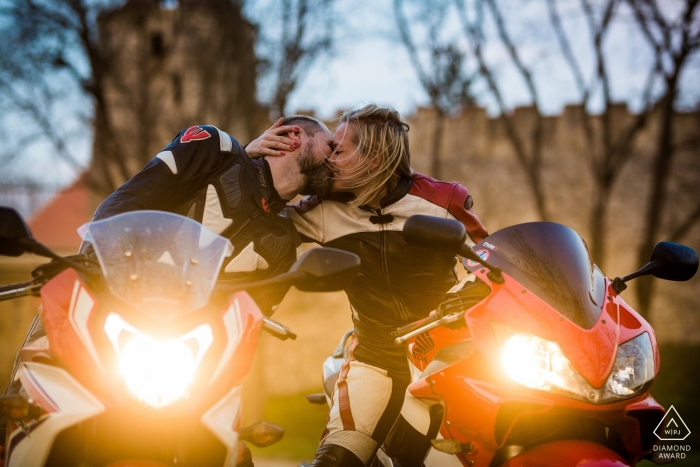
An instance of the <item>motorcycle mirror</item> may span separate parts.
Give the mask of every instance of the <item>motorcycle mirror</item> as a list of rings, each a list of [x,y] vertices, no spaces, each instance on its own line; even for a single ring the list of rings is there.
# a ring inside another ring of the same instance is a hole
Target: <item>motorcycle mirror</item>
[[[271,423],[264,421],[260,421],[252,425],[241,429],[239,434],[241,439],[249,442],[258,447],[266,447],[276,443],[281,440],[284,434],[284,429]]]
[[[686,281],[692,278],[698,270],[698,256],[694,249],[681,244],[670,242],[660,242],[653,249],[650,262],[637,271],[622,278],[617,277],[613,280],[612,285],[614,291],[619,294],[627,288],[626,282],[638,277],[650,274],[661,279],[675,281]]]
[[[36,241],[32,237],[30,230],[22,218],[17,211],[10,207],[0,206],[0,255],[7,256],[16,257],[28,252],[35,252]]]
[[[415,215],[408,218],[404,224],[403,233],[404,240],[409,244],[426,248],[448,254],[459,254],[466,239],[466,230],[464,226],[456,220],[423,215]]]
[[[670,242],[660,242],[655,246],[651,256],[651,263],[655,263],[656,267],[650,272],[657,278],[674,281],[686,281],[692,278],[698,270],[698,256],[694,249],[681,244]]]
[[[341,290],[349,286],[359,270],[360,260],[357,255],[339,249],[325,248],[314,248],[305,253],[291,268],[289,272],[297,276],[294,284],[300,291],[319,292],[334,291]]]
[[[489,269],[488,277],[495,283],[502,284],[504,280],[500,269],[481,259],[469,246],[465,244],[467,232],[463,224],[456,220],[423,215],[415,215],[408,218],[404,225],[403,232],[404,240],[409,244],[433,250],[440,253],[453,255],[457,254],[474,261]]]

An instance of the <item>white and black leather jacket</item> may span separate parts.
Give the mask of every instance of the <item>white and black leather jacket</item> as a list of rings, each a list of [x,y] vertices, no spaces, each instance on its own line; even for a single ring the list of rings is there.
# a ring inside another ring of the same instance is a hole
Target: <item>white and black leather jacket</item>
[[[340,200],[326,199],[319,203],[315,197],[309,197],[288,211],[299,232],[305,240],[356,253],[361,259],[360,273],[346,291],[352,307],[356,335],[360,343],[354,354],[357,359],[389,370],[406,368],[405,350],[394,345],[391,334],[396,328],[425,317],[436,308],[444,296],[457,282],[456,256],[438,254],[428,250],[406,244],[401,233],[405,222],[411,215],[420,214],[457,219],[465,226],[468,234],[467,242],[472,245],[486,237],[488,232],[472,209],[472,199],[465,187],[455,182],[443,182],[415,173],[411,177],[401,180],[395,189],[381,200],[380,208],[354,207]]]

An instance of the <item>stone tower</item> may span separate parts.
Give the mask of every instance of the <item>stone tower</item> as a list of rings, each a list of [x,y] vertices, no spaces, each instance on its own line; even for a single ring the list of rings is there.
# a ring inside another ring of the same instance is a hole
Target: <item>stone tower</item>
[[[256,28],[242,16],[240,2],[232,0],[128,0],[123,7],[103,13],[99,18],[100,70],[95,70],[95,82],[101,85],[103,98],[96,101],[94,154],[90,172],[93,188],[103,197],[139,170],[172,139],[179,130],[195,124],[212,124],[228,132],[243,144],[247,143],[264,128],[268,116],[256,99],[256,57],[254,51]]]

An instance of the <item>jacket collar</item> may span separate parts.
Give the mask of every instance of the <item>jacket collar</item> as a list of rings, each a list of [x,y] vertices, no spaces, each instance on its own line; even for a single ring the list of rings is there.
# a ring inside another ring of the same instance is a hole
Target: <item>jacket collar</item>
[[[380,209],[395,203],[400,200],[408,194],[413,182],[412,178],[408,177],[399,180],[399,181],[395,188],[380,200]],[[321,199],[324,200],[330,200],[345,203],[352,201],[354,197],[350,192],[335,192],[337,193],[330,192]],[[359,209],[374,211],[371,207],[364,205]]]
[[[260,199],[256,198],[256,203],[266,212],[276,214],[280,212],[286,205],[288,201],[281,198],[274,186],[272,176],[268,162],[263,158],[252,159],[257,177],[257,180],[261,195]]]
[[[412,185],[412,178],[408,177],[399,180],[395,188],[384,196],[380,201],[380,209],[390,205],[395,203],[404,197],[409,192]]]
[[[395,187],[380,200],[380,205],[379,209],[382,209],[395,203],[402,199],[409,192],[413,182],[411,178],[405,177],[407,178],[401,178]],[[360,209],[372,211],[376,210],[367,205],[362,205]]]

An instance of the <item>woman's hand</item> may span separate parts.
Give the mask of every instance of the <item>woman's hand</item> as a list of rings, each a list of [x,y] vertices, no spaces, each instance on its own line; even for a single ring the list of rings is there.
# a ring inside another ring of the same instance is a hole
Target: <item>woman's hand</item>
[[[267,156],[279,157],[285,155],[287,151],[291,151],[297,148],[301,145],[301,141],[298,135],[300,130],[299,126],[289,125],[282,125],[284,118],[281,118],[261,135],[246,146],[245,150],[250,158],[257,158]]]

